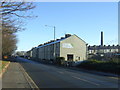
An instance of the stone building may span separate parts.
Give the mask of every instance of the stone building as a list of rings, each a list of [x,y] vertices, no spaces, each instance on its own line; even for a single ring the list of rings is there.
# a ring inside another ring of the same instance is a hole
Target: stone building
[[[97,46],[95,45],[93,46],[88,46],[88,53],[89,57],[94,56],[92,55],[97,55],[109,57],[113,57],[111,56],[118,54],[116,53],[120,53],[119,51],[120,47],[119,45],[114,46],[116,45],[109,46],[111,45],[105,46],[107,45],[101,45]]]
[[[64,57],[65,59],[65,61],[70,61],[74,62],[86,60],[87,56],[87,45],[85,41],[84,41],[76,35],[74,34],[75,35],[66,34],[65,37],[61,37],[61,38],[54,41],[55,40],[52,40],[43,44],[41,44],[37,47],[36,47],[31,50],[32,56],[32,58],[35,58],[39,60],[55,60],[57,56],[58,57]]]
[[[88,55],[88,58],[95,56],[99,56],[112,57],[119,53],[120,53],[120,46],[118,45],[111,45],[113,46],[107,45],[109,46],[103,45],[103,32],[101,32],[101,43],[100,41],[101,45],[96,46],[98,45],[90,46],[89,44],[88,49],[88,53],[87,51]]]

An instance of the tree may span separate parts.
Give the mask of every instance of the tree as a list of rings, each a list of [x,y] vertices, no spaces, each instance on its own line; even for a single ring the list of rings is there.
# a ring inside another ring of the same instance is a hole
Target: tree
[[[2,54],[5,55],[10,55],[15,51],[17,47],[16,46],[17,41],[16,36],[14,33],[7,33],[3,31],[2,36],[3,41],[2,42]]]
[[[2,24],[4,21],[4,24],[8,23],[11,24],[9,23],[13,24],[12,27],[14,24],[14,31],[17,31],[15,32],[22,30],[23,28],[21,26],[22,23],[21,18],[30,18],[34,16],[28,15],[27,16],[27,11],[29,11],[34,8],[35,8],[35,4],[34,6],[32,2],[24,2],[24,0],[20,2],[12,2],[12,0],[2,0],[1,3],[0,13],[2,14]]]
[[[7,15],[11,16],[9,15],[14,15],[18,17],[27,17],[25,15],[21,15],[18,13],[16,12],[25,12],[30,10],[31,9],[35,8],[35,7],[32,2],[24,2],[24,0],[21,2],[11,2],[11,0],[2,0],[1,3],[2,1],[1,6],[1,12],[3,16],[9,16]]]
[[[15,51],[17,47],[16,46],[17,40],[16,35],[15,33],[22,30],[21,23],[20,19],[18,18],[22,18],[31,17],[30,15],[22,14],[21,13],[21,12],[25,12],[25,13],[30,10],[34,8],[35,8],[35,7],[32,2],[23,2],[25,1],[17,2],[12,2],[12,0],[2,0],[0,6],[1,4],[0,9],[0,17],[2,17],[2,20],[0,20],[2,23],[1,22],[2,26],[0,26],[1,31],[2,30],[1,34],[2,32],[2,36],[0,33],[0,37],[2,38],[2,54],[5,55],[10,55]]]

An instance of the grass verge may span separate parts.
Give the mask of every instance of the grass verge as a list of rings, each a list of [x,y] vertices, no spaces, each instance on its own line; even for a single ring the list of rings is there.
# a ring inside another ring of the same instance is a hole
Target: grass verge
[[[0,60],[0,74],[2,71],[9,62],[10,61],[4,61]]]

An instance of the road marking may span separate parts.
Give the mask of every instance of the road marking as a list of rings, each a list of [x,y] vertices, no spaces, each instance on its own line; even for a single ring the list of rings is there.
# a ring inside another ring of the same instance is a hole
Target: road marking
[[[33,90],[34,90],[35,87],[35,90],[41,90],[39,88],[31,78],[27,73],[25,70],[22,66],[22,65],[19,64],[21,68],[24,73],[24,75],[25,73],[27,77],[26,78],[31,88],[33,88]],[[32,85],[29,81],[30,80],[33,84]],[[34,86],[33,87],[33,85],[34,85]],[[29,80],[28,80],[28,79],[29,79]]]
[[[96,83],[83,79],[79,78],[80,77],[72,76],[72,77],[86,82],[99,86],[97,85],[101,85]]]
[[[110,78],[119,80],[117,79],[120,79],[119,77],[108,77]]]

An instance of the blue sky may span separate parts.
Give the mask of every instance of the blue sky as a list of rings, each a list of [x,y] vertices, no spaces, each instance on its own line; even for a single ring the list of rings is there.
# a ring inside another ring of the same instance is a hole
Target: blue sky
[[[36,7],[33,11],[32,9],[33,14],[38,16],[37,18],[27,19],[24,20],[26,24],[24,27],[26,28],[26,30],[21,32],[17,33],[19,42],[18,41],[17,47],[18,45],[18,51],[25,51],[29,50],[33,47],[35,47],[42,43],[46,42],[50,40],[54,39],[53,32],[53,28],[51,27],[45,27],[45,25],[55,26],[56,28],[56,38],[60,38],[60,37],[64,36],[65,33],[74,34],[75,34],[85,41],[87,43],[90,45],[99,45],[100,43],[100,32],[103,31],[104,33],[104,44],[106,45],[110,44],[111,45],[115,44],[115,46],[118,42],[118,3],[116,2],[38,2],[34,3],[36,6]]]

